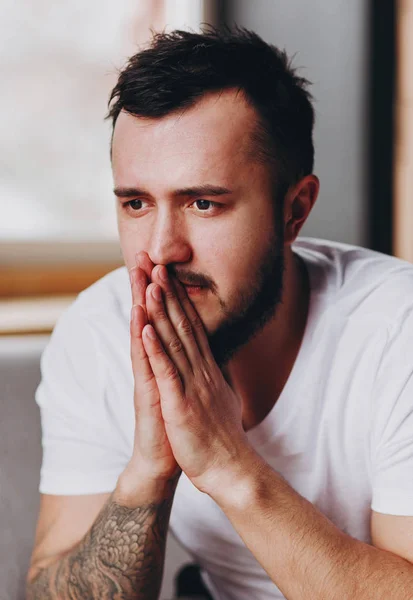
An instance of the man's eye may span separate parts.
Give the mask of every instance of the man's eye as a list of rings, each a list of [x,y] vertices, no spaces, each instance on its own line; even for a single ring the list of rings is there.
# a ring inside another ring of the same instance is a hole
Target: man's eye
[[[135,211],[140,209],[141,207],[142,209],[142,200],[134,199],[123,204],[124,208],[130,208]]]
[[[201,200],[197,200],[192,204],[198,204],[197,208],[202,212],[207,212],[209,208],[218,208],[220,205],[217,203],[212,201],[200,199]]]

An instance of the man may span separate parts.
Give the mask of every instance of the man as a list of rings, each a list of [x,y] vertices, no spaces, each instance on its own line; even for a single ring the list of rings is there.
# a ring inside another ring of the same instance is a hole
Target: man
[[[59,321],[42,358],[42,380],[35,397],[41,409],[44,453],[40,485],[42,501],[28,584],[28,598],[113,598],[153,600],[159,596],[168,526],[201,566],[204,582],[214,600],[313,599],[413,599],[413,377],[413,266],[400,260],[346,244],[297,237],[316,200],[319,185],[313,171],[313,111],[305,80],[298,78],[284,54],[248,30],[210,30],[200,33],[177,32],[155,35],[150,47],[130,59],[112,93],[110,115],[114,126],[111,151],[120,239],[125,264],[84,291]]]

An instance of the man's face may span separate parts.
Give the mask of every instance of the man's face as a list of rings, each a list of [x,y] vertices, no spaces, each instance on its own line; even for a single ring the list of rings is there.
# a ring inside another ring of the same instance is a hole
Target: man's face
[[[273,191],[267,167],[251,160],[247,151],[251,149],[250,135],[257,115],[241,96],[231,90],[205,96],[194,106],[186,111],[156,119],[144,119],[121,112],[115,126],[112,150],[112,162],[117,201],[118,228],[124,261],[128,269],[135,265],[135,254],[144,249],[153,263],[167,265],[169,272],[185,282],[205,287],[200,291],[188,290],[189,296],[205,326],[213,353],[220,367],[225,365],[237,349],[243,345],[269,321],[281,299],[283,264],[283,241],[275,232]],[[220,188],[226,193],[214,194],[209,188]],[[127,190],[129,196],[121,195]]]

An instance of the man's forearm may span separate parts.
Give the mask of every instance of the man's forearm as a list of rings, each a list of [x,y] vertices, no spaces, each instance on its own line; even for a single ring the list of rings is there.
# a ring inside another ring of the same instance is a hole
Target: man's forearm
[[[238,471],[228,474],[226,482],[216,487],[216,493],[209,493],[225,513],[247,546],[288,600],[390,600],[413,600],[413,565],[405,559],[350,537],[339,529],[312,504],[293,490],[285,480],[261,459],[247,454],[245,464],[238,467]]]
[[[155,502],[146,493],[139,502],[139,495],[126,495],[117,488],[106,503],[89,531],[73,550],[55,563],[39,572],[27,587],[27,600],[83,600],[87,599],[112,600],[117,597],[127,600],[157,600],[162,580],[166,539],[171,508],[177,480],[173,479],[164,486],[164,491]]]

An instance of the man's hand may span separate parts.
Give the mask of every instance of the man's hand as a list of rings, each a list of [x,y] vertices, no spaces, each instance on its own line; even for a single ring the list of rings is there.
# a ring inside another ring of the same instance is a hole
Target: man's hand
[[[132,296],[132,307],[130,328],[131,340],[131,355],[134,380],[135,433],[134,446],[132,457],[124,473],[123,479],[133,485],[135,479],[137,484],[165,481],[179,475],[180,469],[173,455],[166,433],[161,411],[159,390],[150,364],[142,342],[142,331],[147,323],[146,304],[145,296],[148,283],[147,272],[151,270],[154,266],[147,255],[142,257],[142,269],[138,264],[130,270],[130,276]]]
[[[174,277],[172,281],[165,266],[157,265],[151,273],[152,283],[148,285],[146,292],[146,306],[149,323],[143,327],[143,343],[160,395],[160,406],[167,436],[174,456],[179,465],[197,488],[208,493],[215,487],[220,485],[221,478],[234,470],[234,464],[252,450],[242,426],[242,410],[240,401],[226,381],[211,352],[203,325],[183,286]],[[155,339],[149,336],[155,333]]]

